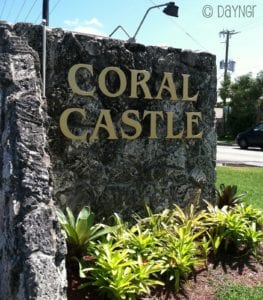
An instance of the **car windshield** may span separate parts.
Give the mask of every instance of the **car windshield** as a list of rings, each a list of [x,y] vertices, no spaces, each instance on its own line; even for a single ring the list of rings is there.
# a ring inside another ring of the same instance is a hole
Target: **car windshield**
[[[259,124],[254,128],[254,131],[263,131],[263,123]]]

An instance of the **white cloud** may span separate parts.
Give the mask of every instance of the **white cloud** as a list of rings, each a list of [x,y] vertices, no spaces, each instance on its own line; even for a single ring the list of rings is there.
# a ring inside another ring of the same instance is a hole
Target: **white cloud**
[[[75,19],[73,20],[65,20],[64,22],[67,26],[72,27],[77,26],[80,22],[80,20],[79,19]]]
[[[88,25],[93,25],[97,27],[102,28],[103,26],[101,22],[96,18],[93,18],[89,20],[84,22],[86,26],[87,25],[90,26]]]
[[[65,20],[64,23],[69,30],[78,32],[90,34],[95,35],[106,36],[107,34],[100,30],[103,26],[101,22],[96,18],[94,17],[93,19],[87,20],[82,21],[77,18],[72,20]]]

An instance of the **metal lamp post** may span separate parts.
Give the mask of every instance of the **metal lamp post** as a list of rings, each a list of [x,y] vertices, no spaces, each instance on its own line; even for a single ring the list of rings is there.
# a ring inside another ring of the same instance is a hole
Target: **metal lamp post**
[[[42,74],[43,86],[43,90],[42,95],[44,99],[46,96],[46,27],[49,26],[49,0],[43,0],[42,20],[43,32],[43,38],[42,45],[43,49],[42,53]]]
[[[169,3],[158,5],[153,6],[149,8],[148,9],[144,15],[134,35],[131,38],[130,36],[124,28],[120,25],[115,28],[109,36],[110,38],[118,29],[122,29],[129,38],[127,42],[134,43],[136,42],[136,39],[135,39],[144,21],[150,10],[154,9],[155,8],[165,7],[163,10],[164,13],[170,16],[177,17],[178,17],[178,15],[179,7],[174,4],[176,3],[172,2],[169,2]]]
[[[49,26],[49,0],[43,0],[43,5],[42,16],[42,20],[46,20],[46,26]]]
[[[178,17],[178,15],[179,7],[174,4],[176,3],[172,2],[169,2],[169,3],[158,5],[153,6],[149,8],[148,9],[144,15],[134,35],[127,41],[132,43],[136,42],[136,39],[135,39],[142,25],[145,20],[146,16],[148,15],[149,11],[155,8],[165,7],[163,10],[164,13],[170,16]]]
[[[109,36],[110,37],[117,31],[120,29],[129,37],[127,38],[131,38],[127,31],[120,25],[118,25],[112,32]]]

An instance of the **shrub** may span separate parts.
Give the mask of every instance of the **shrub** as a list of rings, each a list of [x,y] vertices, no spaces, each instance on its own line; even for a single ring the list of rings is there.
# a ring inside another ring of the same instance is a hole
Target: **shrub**
[[[70,256],[71,255],[75,255],[79,257],[85,250],[88,246],[89,242],[110,232],[114,229],[103,224],[94,224],[94,214],[91,212],[89,207],[83,207],[78,216],[76,220],[71,210],[67,206],[66,211],[66,216],[60,209],[56,209],[57,216],[60,224],[65,234]]]
[[[235,250],[235,254],[252,254],[259,258],[258,248],[263,239],[262,225],[263,219],[262,211],[242,203],[220,208],[207,203],[207,210],[198,211],[193,204],[184,210],[177,206],[172,209],[166,209],[162,212],[154,214],[147,206],[147,217],[143,218],[137,215],[135,216],[136,224],[132,226],[124,222],[118,215],[114,214],[115,225],[111,227],[101,224],[94,224],[94,216],[87,207],[83,208],[76,219],[68,207],[65,214],[61,211],[57,210],[58,218],[66,236],[70,257],[75,256],[74,260],[78,261],[79,273],[82,283],[79,288],[90,286],[95,287],[99,293],[105,295],[111,299],[135,299],[138,294],[150,294],[152,289],[158,285],[163,285],[169,281],[174,281],[175,291],[179,290],[181,279],[186,279],[197,266],[205,265],[208,257],[212,254],[216,257],[220,251],[227,251],[231,248]],[[231,196],[234,203],[233,190],[232,189]]]

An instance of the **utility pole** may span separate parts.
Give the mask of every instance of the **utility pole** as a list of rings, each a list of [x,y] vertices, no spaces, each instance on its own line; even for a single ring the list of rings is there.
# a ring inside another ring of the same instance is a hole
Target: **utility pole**
[[[229,41],[232,35],[234,35],[240,33],[233,30],[232,31],[226,30],[224,30],[219,33],[221,37],[222,36],[225,37],[226,35],[226,43],[225,41],[226,45],[225,55],[224,70],[224,81],[228,80],[227,79],[228,62],[229,58]]]
[[[224,70],[224,83],[226,83],[227,79],[227,75],[229,60],[229,43],[231,36],[240,33],[233,30],[224,30],[219,33],[220,35],[221,36],[226,37],[226,42],[225,40],[226,46],[225,53]],[[225,120],[226,114],[225,115],[226,101],[226,97],[225,97],[221,100],[223,100],[223,127],[224,135],[226,132],[226,124]]]

